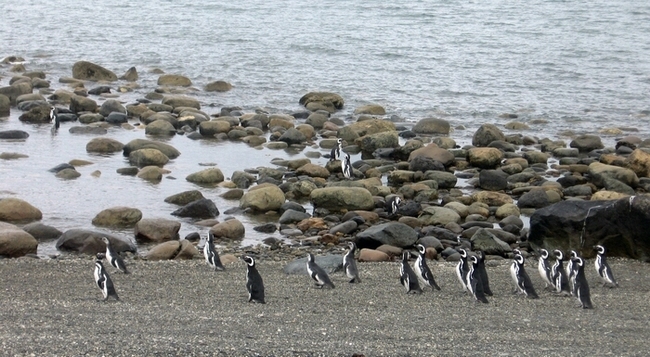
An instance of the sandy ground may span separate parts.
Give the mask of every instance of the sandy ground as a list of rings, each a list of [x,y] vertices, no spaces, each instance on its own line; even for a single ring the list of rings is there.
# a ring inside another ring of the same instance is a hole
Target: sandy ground
[[[527,268],[540,294],[540,300],[529,300],[513,294],[507,261],[488,261],[488,269],[494,294],[489,304],[476,303],[461,291],[455,276],[453,263],[430,262],[442,291],[407,296],[398,281],[398,263],[361,263],[362,284],[349,284],[342,273],[332,274],[335,290],[316,290],[307,276],[286,276],[280,263],[257,262],[267,289],[267,305],[248,303],[245,287],[245,266],[243,262],[230,265],[225,272],[212,272],[203,260],[150,262],[139,260],[127,260],[133,274],[123,275],[108,266],[121,302],[103,302],[93,279],[94,262],[90,257],[73,257],[68,259],[42,260],[28,258],[0,260],[0,338],[3,356],[286,356],[472,356],[645,356],[650,337],[650,264],[627,260],[611,259],[611,265],[622,286],[618,289],[601,288],[590,260],[588,273],[595,310],[578,309],[574,298],[556,296],[544,290],[533,261],[527,262]]]

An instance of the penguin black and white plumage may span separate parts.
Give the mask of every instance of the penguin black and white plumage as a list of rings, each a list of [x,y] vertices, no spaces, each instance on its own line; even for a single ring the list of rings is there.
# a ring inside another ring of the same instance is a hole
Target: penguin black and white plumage
[[[343,257],[343,268],[348,278],[350,278],[350,283],[359,283],[361,282],[355,259],[355,253],[357,249],[355,242],[348,242],[349,249]]]
[[[467,275],[469,271],[469,268],[467,260],[468,256],[465,249],[460,248],[458,251],[460,254],[460,258],[458,263],[456,267],[456,272],[458,279],[461,284],[463,291],[468,291],[467,282]]]
[[[408,251],[404,251],[402,255],[402,260],[400,266],[400,282],[405,288],[407,293],[422,293],[422,289],[420,287],[417,276],[413,270],[410,266],[408,262],[410,254]]]
[[[482,284],[484,294],[488,296],[494,296],[489,285],[489,279],[485,265],[485,253],[481,250],[476,251],[477,257],[477,262],[474,267],[476,274],[480,277],[480,281]]]
[[[353,170],[350,160],[350,155],[346,153],[346,155],[343,161],[342,162],[342,170],[343,176],[347,179],[351,179]]]
[[[592,309],[593,307],[590,296],[590,291],[586,277],[584,271],[584,261],[581,257],[574,258],[575,280],[575,286],[576,294],[580,303],[580,307],[584,309]]]
[[[212,233],[208,232],[207,240],[203,248],[203,252],[207,263],[216,271],[222,271],[226,269],[221,262],[218,253],[215,248],[214,243],[214,237]]]
[[[472,256],[468,258],[468,272],[466,278],[466,282],[467,288],[477,302],[488,303],[483,287],[483,283],[480,276],[475,268],[478,263],[478,256]]]
[[[536,299],[539,297],[536,292],[533,285],[531,280],[526,271],[524,266],[525,260],[522,254],[516,254],[514,257],[513,262],[510,269],[511,275],[516,286],[517,292],[524,294],[527,298]]]
[[[109,297],[113,297],[114,299],[119,301],[119,298],[116,292],[112,281],[110,277],[106,271],[102,263],[101,259],[101,255],[98,255],[95,262],[95,266],[94,275],[96,284],[101,291],[104,297],[104,301],[108,300]]]
[[[262,277],[261,276],[256,268],[256,263],[253,257],[249,256],[243,256],[242,259],[247,265],[247,269],[246,280],[247,278],[246,286],[249,296],[248,302],[253,302],[258,303],[265,304],[265,291]]]
[[[112,247],[110,241],[107,237],[102,237],[102,241],[106,244],[106,251],[105,256],[110,265],[117,269],[125,274],[129,274],[125,264],[121,256],[116,253]]]
[[[338,137],[337,141],[337,145],[331,149],[329,161],[335,161],[340,159],[342,150],[342,139]]]
[[[54,123],[52,130],[55,131],[59,129],[60,125],[60,121],[58,115],[58,111],[55,106],[51,106],[51,109],[49,115],[49,120]]]
[[[418,257],[414,265],[414,269],[418,277],[425,285],[437,290],[441,290],[437,284],[431,271],[426,262],[426,248],[421,244],[417,244],[418,253]]]
[[[402,201],[401,197],[397,195],[392,195],[385,201],[385,205],[384,209],[388,215],[395,215]]]
[[[317,287],[320,288],[327,287],[334,290],[334,285],[331,281],[327,273],[319,266],[315,263],[315,259],[313,253],[308,253],[307,262],[307,270],[310,277],[314,280]]]
[[[538,260],[538,271],[542,279],[545,283],[545,288],[551,287],[555,286],[552,280],[551,264],[550,264],[548,251],[545,249],[539,249],[540,256]]]
[[[603,281],[603,286],[618,287],[618,284],[613,275],[611,268],[607,262],[604,245],[597,245],[593,248],[596,250],[597,254],[595,262],[595,267],[599,275]]]
[[[579,257],[578,253],[574,250],[570,250],[569,254],[569,258],[566,267],[566,271],[567,277],[569,284],[569,289],[572,296],[576,296],[575,285],[575,274],[576,270],[574,264],[575,266],[575,258]]]
[[[555,291],[558,293],[571,294],[567,273],[566,275],[566,270],[563,264],[564,258],[564,253],[560,250],[557,249],[553,251],[556,258],[556,260],[552,267],[552,275]]]

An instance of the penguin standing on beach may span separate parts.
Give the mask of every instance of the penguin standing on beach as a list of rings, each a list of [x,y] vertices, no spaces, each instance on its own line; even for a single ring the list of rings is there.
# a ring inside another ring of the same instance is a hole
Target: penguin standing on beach
[[[340,159],[342,150],[342,139],[338,137],[337,141],[337,145],[331,149],[329,161],[335,161]]]
[[[458,263],[456,267],[456,272],[458,279],[461,284],[463,291],[468,291],[467,282],[467,275],[469,271],[468,263],[467,258],[468,256],[466,250],[462,248],[458,249],[458,251],[460,254],[460,258]]]
[[[216,271],[222,271],[226,269],[221,262],[218,253],[215,248],[214,243],[214,237],[212,233],[208,232],[207,240],[203,248],[203,252],[206,260],[208,264]]]
[[[466,278],[466,282],[467,288],[477,302],[488,303],[483,287],[483,283],[480,276],[475,268],[478,263],[478,256],[472,256],[468,258],[469,262],[468,271]]]
[[[584,261],[581,257],[574,258],[575,276],[575,286],[576,294],[580,303],[580,307],[584,309],[592,309],[593,307],[590,297],[590,291],[586,277],[584,271]]]
[[[246,278],[247,280],[246,285],[249,295],[248,302],[253,302],[258,303],[265,304],[265,292],[264,287],[263,280],[261,276],[256,268],[256,263],[253,257],[249,256],[243,256],[242,259],[247,265],[247,271]]]
[[[317,287],[320,288],[326,287],[332,289],[336,288],[331,281],[327,273],[319,266],[315,263],[315,259],[313,253],[308,253],[307,260],[307,270],[310,277],[314,280]]]
[[[346,153],[346,155],[343,161],[342,162],[342,170],[343,176],[347,179],[351,179],[353,170],[350,160],[350,155]]]
[[[422,293],[422,289],[420,287],[417,276],[413,270],[410,266],[408,262],[410,254],[408,251],[404,251],[402,255],[402,259],[400,267],[400,283],[405,287],[407,294],[412,292],[418,294]]]
[[[566,272],[569,285],[569,288],[571,296],[576,296],[575,285],[575,271],[576,273],[575,264],[575,258],[579,257],[578,253],[574,250],[570,250],[569,254],[569,258],[566,267]]]
[[[50,122],[53,122],[54,124],[52,128],[52,130],[53,132],[58,130],[60,126],[60,120],[58,116],[58,111],[55,106],[51,106],[49,117]]]
[[[540,255],[538,261],[538,271],[542,279],[545,283],[545,289],[549,287],[554,287],[552,280],[551,265],[549,261],[549,252],[545,249],[540,249]]]
[[[597,245],[593,248],[597,251],[597,256],[595,262],[595,267],[599,275],[603,281],[603,286],[618,287],[618,284],[614,277],[611,269],[606,259],[605,250],[604,246],[600,245]]]
[[[485,265],[485,253],[481,250],[476,251],[477,257],[477,262],[474,267],[476,273],[480,277],[480,281],[482,284],[484,294],[488,296],[494,296],[489,285],[489,279]]]
[[[96,259],[95,264],[94,276],[96,284],[101,291],[104,297],[104,301],[108,300],[109,297],[112,297],[119,302],[119,298],[114,288],[113,282],[103,266],[101,259],[103,258],[101,254],[98,254]]]
[[[414,265],[414,269],[417,275],[423,283],[425,285],[437,290],[441,290],[437,284],[431,271],[426,262],[426,248],[422,244],[418,244],[417,247],[419,253]]]
[[[564,253],[560,250],[556,249],[553,252],[556,257],[556,260],[552,267],[552,277],[556,292],[570,295],[570,288],[567,275],[566,270],[563,264],[564,258]]]
[[[121,256],[116,253],[112,247],[110,241],[107,237],[102,237],[102,241],[106,244],[106,251],[105,255],[107,260],[110,264],[112,266],[125,274],[129,274],[125,264]]]
[[[531,280],[526,271],[524,266],[525,260],[522,254],[516,254],[510,269],[511,276],[516,286],[515,292],[523,293],[527,298],[536,299],[539,297],[536,292],[533,285]]]
[[[359,283],[361,282],[355,259],[355,253],[357,249],[356,244],[352,241],[348,242],[349,249],[343,257],[343,268],[347,276],[347,277],[351,279],[348,283]]]

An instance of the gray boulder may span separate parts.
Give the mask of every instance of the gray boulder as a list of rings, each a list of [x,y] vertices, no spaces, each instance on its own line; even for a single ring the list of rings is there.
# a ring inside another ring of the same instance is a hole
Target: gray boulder
[[[367,248],[374,249],[383,244],[385,244],[404,248],[413,246],[417,242],[418,236],[417,232],[411,227],[403,223],[397,222],[390,222],[372,226],[356,235],[358,248]]]
[[[425,118],[420,120],[419,120],[417,124],[413,127],[412,131],[418,134],[437,134],[448,135],[450,131],[450,125],[448,121],[442,119],[436,118]]]
[[[60,250],[95,255],[101,252],[105,252],[106,247],[101,238],[106,237],[109,239],[114,250],[119,253],[126,251],[135,253],[137,249],[136,245],[127,238],[100,231],[81,229],[71,229],[64,232],[59,238],[56,243],[56,248]]]
[[[315,256],[314,262],[323,269],[329,274],[339,271],[343,268],[343,260],[341,255],[327,255],[325,256]],[[306,266],[307,258],[303,257],[295,260],[289,263],[285,266],[283,270],[285,274],[292,275],[308,275]]]
[[[160,218],[145,218],[137,222],[134,229],[136,240],[143,242],[158,242],[156,243],[172,240],[179,240],[179,231],[181,227],[181,223],[178,221]]]
[[[166,156],[170,159],[174,159],[181,155],[179,151],[170,145],[160,142],[150,140],[142,139],[135,139],[123,146],[123,155],[127,157],[129,156],[131,152],[136,150],[150,148],[156,149],[162,152]]]
[[[472,145],[479,147],[486,147],[492,142],[497,140],[504,141],[506,140],[505,136],[499,128],[492,124],[484,124],[474,133],[472,140]]]
[[[220,214],[215,204],[212,200],[206,199],[204,198],[191,202],[184,206],[172,212],[171,214],[177,216],[181,217],[202,218],[214,218]]]
[[[473,250],[480,250],[484,251],[488,255],[493,255],[506,256],[506,254],[512,252],[512,248],[508,244],[503,241],[486,229],[482,228],[479,228],[470,240],[472,244]]]
[[[117,81],[117,77],[115,73],[99,65],[90,62],[84,61],[77,61],[73,66],[72,70],[72,74],[73,78],[82,80],[97,81],[106,81],[110,82]]]

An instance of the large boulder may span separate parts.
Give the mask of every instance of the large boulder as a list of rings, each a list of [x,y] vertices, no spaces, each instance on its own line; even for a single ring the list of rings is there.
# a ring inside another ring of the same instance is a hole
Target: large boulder
[[[192,85],[191,80],[187,77],[181,75],[169,74],[163,74],[158,78],[157,85],[176,86],[182,86],[187,87]]]
[[[412,151],[409,155],[408,160],[409,162],[419,157],[424,157],[432,159],[441,163],[445,166],[450,166],[455,162],[455,158],[453,154],[448,150],[440,147],[435,143],[431,143],[426,146]]]
[[[29,137],[29,133],[26,132],[21,130],[8,130],[4,131],[0,131],[0,139],[25,139]]]
[[[610,186],[615,185],[615,183],[611,181],[617,181],[629,187],[636,187],[640,181],[633,170],[617,166],[603,164],[599,162],[594,162],[589,165],[588,175],[592,178],[592,182],[598,187],[604,187],[611,190],[618,191]],[[629,193],[634,194],[633,190]]]
[[[129,164],[139,167],[152,166],[157,166],[161,167],[169,162],[169,158],[159,150],[150,148],[146,149],[141,149],[133,151],[129,154]]]
[[[32,123],[47,123],[51,121],[49,115],[51,108],[50,104],[45,103],[41,103],[43,104],[38,104],[32,107],[26,112],[19,116],[19,120],[22,121]]]
[[[361,149],[363,151],[367,153],[372,153],[376,150],[382,148],[394,148],[399,146],[399,139],[397,131],[386,131],[378,133],[366,135],[362,137],[355,140],[355,142]]]
[[[224,181],[224,176],[222,172],[219,168],[208,168],[188,175],[185,179],[189,182],[200,184],[214,184],[219,183]]]
[[[600,137],[596,135],[584,134],[586,135],[581,135],[572,140],[569,145],[573,148],[577,148],[581,152],[589,152],[593,150],[605,148],[603,144]]]
[[[190,241],[184,239],[179,241],[168,241],[157,245],[150,249],[145,256],[145,259],[154,261],[159,260],[169,260],[173,259],[177,260],[184,259],[192,259],[201,253],[198,250]]]
[[[328,255],[324,256],[315,256],[314,259],[315,263],[323,269],[329,274],[339,271],[343,268],[343,260],[341,255]],[[292,275],[308,275],[306,266],[307,258],[303,257],[295,260],[289,263],[285,266],[283,270],[285,274]]]
[[[134,227],[136,223],[142,219],[142,213],[139,209],[135,208],[121,206],[117,206],[102,210],[93,218],[92,223],[93,225],[102,227],[119,228],[125,228]]]
[[[105,117],[109,116],[112,112],[127,113],[127,112],[124,106],[118,101],[114,99],[107,99],[101,106],[98,113]]]
[[[125,145],[116,140],[111,138],[101,137],[97,137],[99,138],[94,138],[89,141],[86,145],[86,152],[103,153],[111,153],[115,152],[122,151]]]
[[[592,248],[596,244],[604,245],[607,249],[610,256],[624,256],[650,262],[650,237],[647,233],[647,228],[650,221],[650,196],[631,196],[623,199],[607,201],[586,201],[574,200],[562,201],[550,206],[538,210],[530,217],[530,229],[528,239],[532,245],[552,250],[557,249],[566,250],[575,249],[586,258],[592,258],[595,253]]]
[[[70,229],[62,234],[56,242],[56,248],[60,250],[95,255],[106,250],[106,244],[102,241],[102,237],[108,238],[113,249],[118,253],[126,251],[135,253],[137,249],[136,245],[128,239],[123,237],[104,232],[84,229]]]
[[[195,201],[199,199],[203,199],[204,197],[200,191],[196,190],[190,190],[182,192],[168,197],[164,199],[165,202],[178,205],[185,205],[191,202]]]
[[[418,219],[425,225],[437,225],[444,226],[450,223],[458,223],[462,220],[458,212],[450,208],[432,206],[424,209],[421,215]]]
[[[27,254],[37,254],[38,241],[30,234],[11,224],[0,222],[0,257],[9,257],[11,258],[23,256]]]
[[[228,82],[222,80],[218,80],[209,83],[205,85],[204,90],[208,92],[226,92],[232,89],[232,85]]]
[[[5,117],[9,116],[10,112],[11,103],[10,98],[2,94],[0,94],[0,117]]]
[[[295,128],[290,128],[284,132],[278,139],[278,141],[284,142],[288,145],[300,144],[304,143],[307,139],[307,138],[302,132]]]
[[[420,120],[419,120],[417,124],[413,127],[412,131],[418,134],[437,134],[448,135],[450,132],[450,125],[448,121],[442,119],[436,118],[425,118]]]
[[[472,166],[484,169],[494,169],[500,164],[504,157],[504,155],[502,151],[496,148],[490,147],[479,147],[467,150],[467,160]]]
[[[37,208],[25,201],[17,198],[4,198],[0,200],[0,221],[11,222],[28,222],[42,219],[42,212]]]
[[[176,134],[176,130],[172,124],[164,119],[159,119],[149,124],[145,128],[145,134],[153,136],[172,136]]]
[[[488,146],[491,142],[496,141],[504,141],[507,139],[503,133],[499,128],[492,124],[484,124],[474,133],[472,140],[472,145],[479,147],[484,147]]]
[[[172,212],[171,214],[177,216],[181,217],[202,218],[213,218],[219,215],[220,213],[214,202],[212,200],[204,198],[191,202],[184,206]]]
[[[479,228],[470,239],[472,246],[472,250],[482,250],[485,254],[490,255],[497,255],[505,257],[507,253],[512,252],[512,248],[505,242],[492,233],[488,230],[484,228]]]
[[[285,196],[283,191],[278,187],[272,184],[262,184],[252,188],[241,197],[239,206],[244,209],[249,208],[255,211],[263,212],[272,211],[278,211],[285,202]]]
[[[627,158],[625,161],[626,167],[633,171],[639,177],[650,177],[650,153],[639,149],[635,149]]]
[[[81,112],[95,112],[97,108],[97,103],[93,100],[89,98],[78,95],[73,95],[70,100],[70,109],[73,113],[77,114]]]
[[[179,151],[170,145],[161,142],[143,139],[135,139],[127,143],[123,148],[123,156],[128,157],[132,151],[149,148],[156,149],[160,151],[164,154],[170,159],[174,159],[181,155]]]
[[[418,241],[418,234],[413,228],[403,223],[397,222],[390,222],[372,226],[356,235],[358,248],[367,248],[374,249],[384,244],[404,248],[413,246]]]
[[[97,81],[106,81],[110,82],[117,81],[117,77],[115,73],[99,65],[90,62],[84,61],[77,61],[73,66],[72,70],[72,74],[73,78],[82,80]]]
[[[358,187],[327,187],[313,190],[310,195],[310,200],[315,208],[324,208],[333,211],[370,210],[374,209],[374,201],[371,194],[366,188]]]
[[[187,107],[199,109],[201,108],[199,101],[193,98],[185,96],[165,96],[162,101],[162,104],[172,106],[173,108],[182,107]]]
[[[339,129],[338,133],[338,137],[350,142],[354,141],[357,137],[361,137],[366,135],[370,135],[382,132],[391,131],[391,132],[396,130],[395,124],[390,121],[378,119],[373,119],[369,120],[360,121],[356,122]],[[347,132],[351,132],[353,136],[350,139],[350,134],[346,134]]]
[[[177,221],[161,218],[146,218],[138,221],[135,226],[134,232],[136,240],[142,242],[162,242],[172,240],[179,240],[179,231],[181,227],[181,223]]]
[[[38,241],[44,241],[57,239],[61,236],[62,232],[56,228],[51,226],[46,225],[40,222],[34,222],[26,225],[22,227],[23,230],[31,235]]]
[[[235,219],[231,219],[221,222],[213,226],[209,231],[214,235],[215,239],[220,239],[233,240],[240,239],[244,238],[245,234],[245,229],[243,224],[239,220]]]
[[[309,92],[299,99],[299,104],[304,105],[308,109],[312,111],[321,110],[326,110],[331,113],[343,108],[344,104],[343,98],[339,95],[335,93],[325,92]]]

